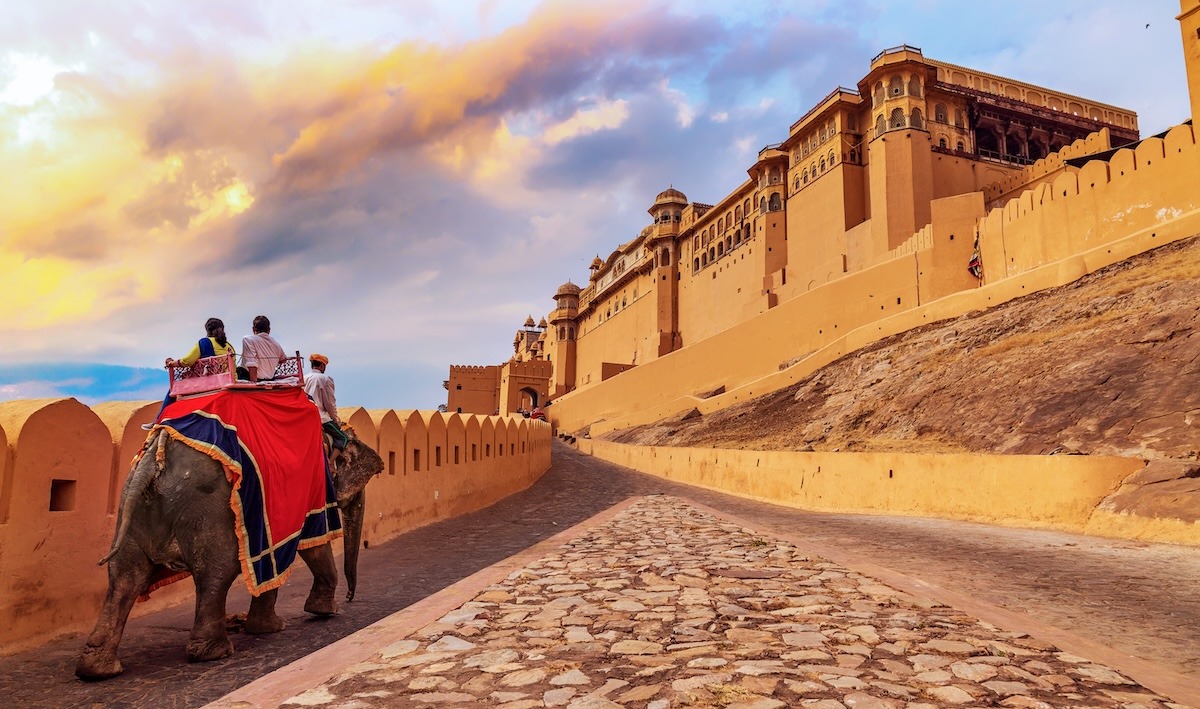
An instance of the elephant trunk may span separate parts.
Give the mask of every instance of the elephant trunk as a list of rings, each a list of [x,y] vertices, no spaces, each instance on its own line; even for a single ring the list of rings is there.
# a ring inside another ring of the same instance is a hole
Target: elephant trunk
[[[109,551],[97,564],[101,566],[107,564],[118,552],[131,524],[133,506],[165,465],[166,441],[167,433],[160,430],[157,436],[149,445],[136,464],[124,487],[119,509],[119,518],[118,527]],[[152,452],[154,456],[152,465],[148,459]]]

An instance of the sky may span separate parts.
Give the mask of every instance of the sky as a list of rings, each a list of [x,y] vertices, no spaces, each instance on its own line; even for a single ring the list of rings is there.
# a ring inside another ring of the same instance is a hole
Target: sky
[[[560,283],[587,284],[588,262],[636,236],[657,193],[673,185],[694,201],[715,203],[742,182],[761,147],[786,139],[788,126],[838,85],[854,87],[878,51],[904,43],[922,48],[926,56],[1135,110],[1144,136],[1188,119],[1189,107],[1176,1],[949,2],[651,0],[575,1],[293,0],[40,1],[0,6],[0,400],[69,396],[85,401],[159,399],[166,387],[163,359],[182,356],[202,335],[206,318],[221,317],[236,347],[256,314],[268,315],[285,350],[327,354],[341,406],[433,409],[447,399],[442,385],[451,364],[500,364],[512,355],[512,336],[526,318],[546,315]]]

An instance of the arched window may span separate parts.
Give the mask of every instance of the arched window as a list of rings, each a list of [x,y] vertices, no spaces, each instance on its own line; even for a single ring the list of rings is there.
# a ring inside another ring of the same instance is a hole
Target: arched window
[[[709,261],[712,262],[716,260],[717,253],[715,247],[709,247],[708,251]]]
[[[779,192],[773,192],[770,197],[769,211],[779,211],[781,208],[781,198]]]
[[[829,167],[832,168],[836,160],[836,154],[834,150],[830,150],[828,157]]]
[[[681,222],[681,212],[675,212],[673,216],[674,218],[674,222],[678,223]]]
[[[719,233],[724,230],[724,217],[719,217],[717,224],[717,232]]]
[[[661,250],[661,266],[669,266],[671,263],[670,249],[665,248]]]
[[[724,242],[718,242],[717,247],[717,255],[720,256],[724,255],[725,249]]]
[[[875,86],[873,97],[873,106],[879,106],[884,102],[885,96],[883,83],[880,80]]]
[[[767,201],[765,196],[760,198],[760,208],[759,206],[760,213],[765,213],[767,210]]]
[[[742,231],[743,230],[739,229],[735,231],[734,243],[739,245],[742,241]]]
[[[800,188],[801,183],[800,180],[801,179],[799,173],[795,177],[793,185],[793,192],[798,191]]]
[[[693,252],[699,250],[700,246],[700,241],[701,237],[698,235],[696,235],[693,240]]]
[[[849,152],[849,161],[853,164],[858,164],[858,154],[857,149],[851,148]]]
[[[708,256],[707,252],[703,252],[705,253],[702,253],[701,260],[702,266],[707,266],[708,262]]]
[[[740,222],[743,217],[742,207],[740,205],[735,208],[735,217],[736,221]]]
[[[961,139],[957,143],[956,149],[961,152],[965,150],[964,143]]]
[[[945,136],[941,136],[939,139],[939,147],[943,148],[947,148],[948,144],[947,140]]]
[[[889,127],[893,129],[905,127],[905,118],[903,110],[900,108],[896,108],[891,113]]]
[[[819,163],[820,173],[824,173],[826,169],[826,160],[824,156],[822,156]]]
[[[944,104],[938,103],[935,107],[935,121],[943,123],[947,123],[947,110]]]
[[[903,95],[904,85],[903,78],[899,75],[894,75],[890,78],[888,92],[889,96],[894,97]]]
[[[964,127],[963,116],[961,109],[956,108],[954,114],[954,125],[957,127]]]
[[[726,251],[732,250],[733,245],[733,236],[727,236],[725,241]]]
[[[751,200],[748,197],[744,202],[743,206],[744,208],[744,213],[748,219],[752,208]]]
[[[818,169],[817,171],[818,166],[817,162],[814,161],[811,165],[809,170],[813,179],[815,180],[818,174]]]
[[[699,270],[700,266],[700,261],[699,257],[694,259],[693,268],[693,272],[695,272]]]
[[[802,178],[804,183],[807,184],[809,180],[809,176],[808,171],[806,168],[803,172]]]
[[[922,96],[922,89],[919,75],[913,74],[909,82],[909,94],[918,97]]]
[[[884,116],[880,115],[876,120],[875,131],[877,136],[880,135],[886,131],[886,122]]]
[[[914,108],[911,114],[910,123],[911,127],[920,129],[924,127],[923,118],[920,109]]]
[[[566,335],[566,330],[565,326],[560,326],[558,329],[558,336],[559,340],[565,339]]]

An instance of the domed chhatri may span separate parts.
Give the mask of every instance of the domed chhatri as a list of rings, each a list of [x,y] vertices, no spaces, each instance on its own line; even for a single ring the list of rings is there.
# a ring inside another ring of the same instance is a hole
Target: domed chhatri
[[[604,261],[597,255],[593,260],[590,266],[591,269],[601,269],[604,265]]]
[[[578,296],[582,290],[579,286],[569,280],[557,288],[555,295],[555,298],[566,295],[569,296],[571,295]]]
[[[688,204],[686,195],[672,186],[666,190],[658,194],[654,202],[654,206],[673,204],[684,206]]]
[[[543,316],[538,323],[537,328],[545,330],[548,326],[547,320]]]
[[[535,322],[531,315],[529,315],[524,323],[524,327],[531,328],[535,327]]]

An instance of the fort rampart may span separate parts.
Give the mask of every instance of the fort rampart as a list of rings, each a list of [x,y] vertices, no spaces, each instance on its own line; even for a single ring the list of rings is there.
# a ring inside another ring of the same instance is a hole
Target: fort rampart
[[[1182,124],[1157,137],[1086,163],[1077,173],[1066,172],[983,214],[981,193],[934,200],[931,224],[912,238],[913,245],[930,245],[796,295],[765,312],[706,339],[629,370],[596,385],[559,397],[549,410],[557,428],[575,433],[588,429],[591,435],[651,422],[695,408],[704,414],[782,388],[857,348],[914,327],[996,305],[1039,290],[1062,285],[1118,261],[1178,239],[1200,233],[1200,151],[1190,124]],[[983,266],[982,282],[962,282],[974,235],[978,234]],[[713,390],[723,393],[702,399]]]
[[[140,425],[152,420],[160,405],[155,402],[109,402],[90,408],[74,399],[8,401],[0,403],[0,613],[0,648],[9,653],[41,642],[53,635],[87,630],[95,620],[107,586],[107,571],[97,563],[111,544],[121,492],[132,461],[147,437]],[[425,524],[480,509],[533,484],[550,465],[550,427],[543,422],[511,417],[448,414],[426,411],[348,409],[339,410],[360,438],[377,449],[386,468],[368,484],[364,542],[373,545]],[[134,613],[150,611],[191,598],[193,585],[185,580],[155,592],[150,602],[139,604]]]
[[[1105,500],[1144,466],[1143,461],[1121,457],[948,454],[793,452],[639,446],[578,438],[577,444],[582,452],[659,477],[743,497],[815,511],[887,514],[946,518],[1010,526],[1051,529],[1130,539],[1141,539],[1200,545],[1200,525],[1182,520],[1116,513],[1108,508]]]

